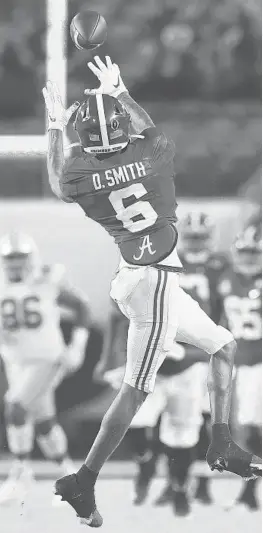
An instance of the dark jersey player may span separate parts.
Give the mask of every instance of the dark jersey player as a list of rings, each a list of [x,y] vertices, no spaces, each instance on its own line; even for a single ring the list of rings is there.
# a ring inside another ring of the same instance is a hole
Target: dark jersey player
[[[169,472],[167,485],[156,501],[156,505],[163,505],[170,501],[175,508],[177,513],[187,515],[190,510],[189,487],[189,476],[191,464],[198,458],[198,476],[195,494],[195,498],[204,504],[212,503],[212,498],[209,492],[209,481],[206,465],[202,464],[205,459],[206,450],[209,442],[209,431],[210,411],[208,398],[204,397],[204,380],[208,370],[208,355],[201,349],[183,342],[179,344],[184,348],[184,357],[178,360],[167,357],[161,366],[159,372],[165,380],[166,375],[171,381],[171,376],[178,376],[174,381],[174,401],[176,401],[176,385],[185,384],[186,376],[191,389],[185,393],[185,404],[188,400],[188,424],[180,419],[178,430],[172,417],[168,420],[166,425],[171,425],[170,433],[174,432],[173,449],[165,447],[173,461],[168,461]],[[220,314],[220,307],[216,291],[218,280],[227,265],[226,257],[222,254],[213,252],[214,246],[214,224],[204,212],[194,211],[187,214],[180,222],[180,241],[178,247],[179,255],[185,270],[180,274],[180,287],[195,300],[208,316],[218,323]],[[161,423],[160,430],[160,440],[165,442],[165,438],[169,428],[165,428],[164,437]],[[201,428],[199,441],[197,445],[199,429],[203,419],[203,424]],[[179,494],[177,497],[175,487],[179,487]],[[191,431],[191,447],[189,443],[189,435]],[[191,401],[194,392],[195,402]],[[183,434],[182,427],[187,430]]]
[[[261,219],[260,221],[250,222],[243,232],[239,235],[234,244],[231,265],[221,276],[218,287],[218,293],[221,298],[222,322],[226,323],[236,338],[238,350],[235,362],[237,369],[236,386],[237,408],[237,420],[242,429],[242,437],[246,448],[256,453],[260,453],[262,442],[261,436],[262,432],[262,261],[262,244]],[[245,506],[251,510],[258,510],[258,505],[256,494],[256,480],[251,480],[245,483],[240,494],[234,502],[234,506]]]
[[[213,430],[212,443],[208,451],[207,460],[212,468],[229,468],[242,475],[251,475],[252,455],[242,451],[232,441],[228,427],[230,393],[235,344],[232,334],[223,328],[215,325],[191,298],[180,289],[178,272],[182,267],[176,251],[177,236],[174,213],[176,206],[173,163],[175,152],[173,143],[154,124],[148,115],[130,96],[121,79],[119,68],[107,56],[104,63],[97,55],[88,65],[101,83],[100,88],[89,91],[88,98],[79,106],[77,102],[66,112],[64,108],[56,86],[49,81],[43,92],[49,116],[48,126],[49,132],[48,167],[50,185],[54,193],[65,202],[77,202],[89,217],[101,224],[115,239],[120,249],[121,259],[118,272],[112,283],[111,295],[130,322],[128,337],[126,370],[122,387],[104,418],[100,430],[84,464],[76,475],[57,480],[56,491],[73,506],[83,523],[99,527],[102,523],[102,518],[95,505],[94,486],[100,469],[121,441],[133,418],[148,394],[153,391],[157,371],[170,348],[175,336],[201,348],[211,355],[209,383]],[[64,164],[63,143],[63,131],[71,115],[78,107],[75,126],[81,145],[81,154]]]

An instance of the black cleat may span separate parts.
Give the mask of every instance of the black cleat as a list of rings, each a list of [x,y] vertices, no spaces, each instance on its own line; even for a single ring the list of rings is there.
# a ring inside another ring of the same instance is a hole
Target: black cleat
[[[137,476],[135,480],[134,492],[133,505],[142,505],[146,499],[148,495],[149,489],[150,484],[154,476],[156,468],[156,461],[155,457],[153,457],[147,461],[139,463],[139,471]]]
[[[76,511],[77,515],[80,519],[81,524],[85,524],[91,527],[101,527],[103,520],[96,507],[94,488],[93,484],[89,488],[83,489],[79,483],[76,474],[72,474],[61,478],[55,482],[55,494],[61,496],[62,501],[65,501]]]
[[[258,477],[262,477],[262,459],[242,449],[233,441],[231,440],[218,443],[216,441],[212,441],[208,449],[206,457],[209,466],[212,471],[216,470],[222,473],[228,471],[237,474],[246,480],[255,479]]]
[[[173,499],[173,491],[171,486],[169,485],[167,485],[156,500],[154,501],[154,505],[158,507],[161,507],[166,505],[170,503]]]
[[[191,513],[191,509],[187,493],[183,489],[182,491],[174,490],[173,491],[172,503],[174,511],[174,512],[177,517],[190,517]]]

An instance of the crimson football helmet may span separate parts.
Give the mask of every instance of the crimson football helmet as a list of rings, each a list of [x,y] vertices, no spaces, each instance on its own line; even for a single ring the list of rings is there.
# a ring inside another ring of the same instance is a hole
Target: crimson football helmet
[[[28,235],[18,232],[6,234],[0,241],[0,259],[3,270],[9,282],[13,283],[17,283],[22,281],[38,267],[39,263],[39,257],[37,248],[35,242]]]
[[[262,269],[262,222],[256,225],[250,223],[237,237],[232,250],[232,254],[235,270],[247,275],[256,275],[260,273]]]
[[[129,114],[121,103],[115,98],[109,95],[103,94],[90,95],[79,107],[74,123],[74,127],[77,133],[84,151],[90,153],[109,153],[121,150],[128,144],[130,137],[130,125],[131,119]]]
[[[202,212],[190,212],[182,220],[180,227],[180,243],[179,247],[185,258],[194,261],[206,261],[210,254],[211,249],[214,226],[208,215]]]

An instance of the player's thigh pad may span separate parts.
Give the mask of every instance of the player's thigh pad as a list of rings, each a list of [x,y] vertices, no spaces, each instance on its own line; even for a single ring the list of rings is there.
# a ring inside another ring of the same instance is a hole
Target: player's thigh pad
[[[178,274],[149,267],[144,267],[137,269],[132,269],[124,267],[112,283],[111,295],[118,304],[122,312],[127,316],[130,321],[127,346],[127,360],[124,381],[130,385],[146,392],[153,392],[156,374],[166,355],[171,349],[177,329],[178,319],[177,293],[179,289],[179,281]]]
[[[197,363],[181,373],[166,380],[166,407],[161,420],[160,431],[160,440],[166,445],[172,447],[189,447],[193,446],[198,442],[200,429],[203,421],[202,415],[204,392],[204,386],[206,379],[206,367],[201,363]]]
[[[35,413],[37,405],[45,395],[54,390],[57,385],[58,377],[61,372],[61,363],[53,363],[39,362],[39,363],[26,366],[20,365],[20,369],[16,367],[14,374],[11,378],[9,390],[7,392],[5,398],[7,402],[16,403],[20,403],[25,408],[28,413]]]
[[[147,427],[154,428],[156,425],[159,417],[163,410],[165,406],[165,396],[162,385],[157,379],[157,381],[153,392],[149,394],[137,413],[133,419],[130,427],[134,428]]]
[[[237,415],[239,424],[246,425],[255,425],[260,427],[262,424],[262,364],[257,364],[251,367],[247,366],[242,366],[237,368],[236,384],[237,406]]]
[[[233,335],[227,330],[221,326],[217,326],[201,308],[197,302],[180,287],[178,292],[179,322],[176,337],[176,341],[183,342],[193,345],[203,350],[209,354],[213,354],[220,350],[224,346],[234,340]]]

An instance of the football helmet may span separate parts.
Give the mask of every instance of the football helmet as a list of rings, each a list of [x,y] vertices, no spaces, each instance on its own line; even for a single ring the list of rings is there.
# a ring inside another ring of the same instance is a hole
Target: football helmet
[[[250,224],[236,238],[232,251],[233,262],[235,270],[246,275],[258,275],[262,270],[262,221],[258,225]]]
[[[28,235],[18,232],[14,232],[6,235],[0,240],[0,259],[3,270],[9,282],[14,283],[18,283],[22,281],[38,267],[39,261],[38,251],[35,242]]]
[[[214,225],[208,215],[202,212],[190,212],[182,220],[180,228],[180,240],[179,249],[188,262],[205,262],[210,255],[212,246],[212,240]]]
[[[109,153],[121,150],[127,146],[130,138],[130,125],[131,119],[129,114],[121,103],[115,98],[109,95],[103,94],[90,95],[79,107],[74,123],[74,127],[77,133],[84,151],[90,153]]]

